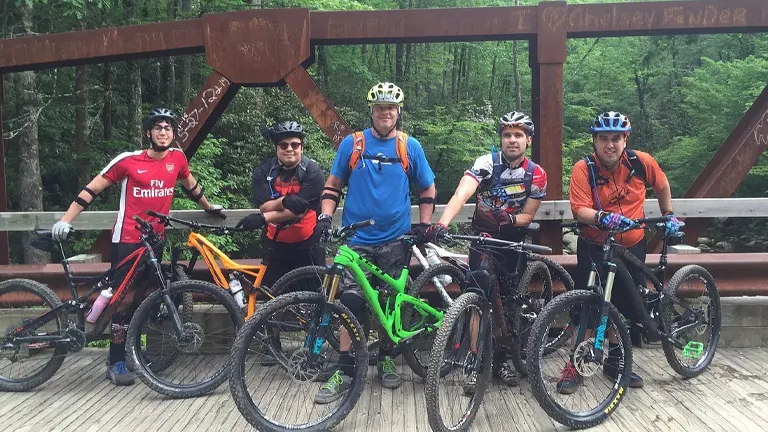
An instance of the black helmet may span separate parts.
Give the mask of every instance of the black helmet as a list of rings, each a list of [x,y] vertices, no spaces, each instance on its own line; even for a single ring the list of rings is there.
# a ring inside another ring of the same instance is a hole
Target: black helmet
[[[145,131],[150,130],[158,121],[165,120],[173,126],[174,132],[178,129],[178,122],[175,116],[172,111],[166,108],[159,107],[151,109],[148,114],[144,126]]]
[[[262,134],[265,139],[269,139],[275,143],[284,138],[297,137],[303,140],[305,138],[305,134],[301,125],[294,121],[287,121],[274,124],[270,129],[262,128]]]

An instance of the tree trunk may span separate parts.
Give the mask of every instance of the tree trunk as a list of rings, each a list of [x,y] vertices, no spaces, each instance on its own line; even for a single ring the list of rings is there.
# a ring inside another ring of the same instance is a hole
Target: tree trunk
[[[403,67],[404,47],[402,43],[397,43],[395,46],[395,81],[398,85],[402,85],[403,75]]]
[[[19,210],[24,212],[43,211],[42,192],[42,185],[39,160],[38,120],[40,105],[39,95],[36,90],[36,77],[35,72],[27,71],[17,73],[17,82],[19,113],[24,120],[26,124],[18,135],[19,166],[18,171],[18,190],[24,192],[19,194]],[[33,238],[33,233],[23,233],[22,238],[23,262],[27,264],[39,264],[49,262],[48,254],[31,247],[30,242]],[[33,11],[27,2],[19,2],[22,28],[22,35],[33,35]]]
[[[179,100],[182,105],[186,105],[190,98],[192,61],[192,57],[189,55],[185,55],[181,57],[180,86],[179,90],[180,92],[180,96]],[[191,6],[191,0],[181,0],[181,8],[182,18],[186,19],[190,18]]]
[[[407,43],[406,46],[404,74],[407,80],[409,79],[411,72],[412,61],[410,60],[412,59],[411,55],[412,51],[412,43]]]
[[[77,176],[79,185],[86,185],[90,179],[90,159],[87,155],[89,150],[88,139],[88,132],[89,128],[88,121],[88,66],[77,66],[75,73],[75,148],[79,158],[77,166]]]
[[[106,141],[113,139],[113,96],[114,71],[112,66],[109,62],[103,65],[103,80],[104,96],[102,113],[103,135],[103,139]]]
[[[458,52],[458,47],[454,42],[452,51],[453,59],[453,65],[451,71],[451,97],[454,101],[456,98],[457,92],[457,75],[459,63]]]
[[[319,78],[323,79],[322,80],[325,91],[328,91],[329,87],[329,79],[328,66],[326,52],[326,47],[322,45],[317,47],[317,67]]]
[[[513,71],[514,81],[515,103],[515,110],[520,112],[521,108],[521,100],[520,83],[519,60],[519,43],[516,39],[513,42]],[[519,0],[515,0],[515,6],[519,6]]]
[[[128,72],[129,89],[126,139],[131,142],[135,143],[137,147],[141,147],[142,139],[141,114],[142,88],[141,87],[141,70],[138,61],[128,61],[126,64]],[[133,23],[135,11],[135,0],[125,0],[124,5],[127,19],[129,23]]]
[[[498,52],[498,48],[501,42],[502,41],[497,41],[497,49],[494,53],[492,61],[492,66],[488,96],[488,101],[492,104],[493,87],[495,81],[497,61]]]
[[[361,58],[364,63],[366,62],[367,45],[366,44],[362,44],[364,45],[361,45]]]

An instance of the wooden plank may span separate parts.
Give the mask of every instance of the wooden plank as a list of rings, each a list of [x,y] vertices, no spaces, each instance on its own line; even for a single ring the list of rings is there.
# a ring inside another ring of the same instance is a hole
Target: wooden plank
[[[741,218],[768,217],[768,198],[697,198],[695,199],[673,199],[673,206],[678,217],[721,217],[734,217]],[[49,229],[63,216],[64,212],[57,211],[53,212],[0,212],[0,231],[30,231],[36,229]],[[171,216],[185,220],[220,226],[234,227],[240,219],[250,214],[257,213],[258,209],[231,209],[225,211],[228,219],[224,220],[199,210],[179,210],[171,211]],[[77,230],[103,230],[112,228],[116,217],[117,211],[85,211],[75,221],[72,226]],[[572,219],[569,201],[565,200],[543,201],[535,217],[536,221],[556,221]],[[453,220],[457,222],[468,222],[474,211],[474,204],[466,204]],[[648,200],[645,205],[646,217],[660,216],[657,200]],[[340,225],[343,208],[339,207],[334,215],[334,225]],[[432,220],[438,220],[446,206],[438,205]],[[412,222],[417,224],[419,215],[417,206],[412,206]],[[180,225],[168,229],[188,229]]]

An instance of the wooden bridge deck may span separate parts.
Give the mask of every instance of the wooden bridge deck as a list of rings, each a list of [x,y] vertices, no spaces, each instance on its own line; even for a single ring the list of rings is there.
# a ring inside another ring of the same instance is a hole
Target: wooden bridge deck
[[[220,431],[252,430],[236,409],[226,385],[207,397],[176,401],[158,395],[139,382],[131,387],[115,388],[105,380],[104,351],[89,350],[69,357],[55,377],[43,386],[27,393],[0,393],[0,429],[7,431]],[[768,380],[765,373],[768,362],[768,348],[735,349],[720,349],[709,370],[703,376],[684,381],[671,371],[660,349],[635,349],[635,367],[646,379],[645,389],[631,389],[619,408],[608,421],[592,430],[601,431],[768,431]],[[382,389],[376,380],[370,382],[358,405],[336,431],[428,431],[422,383],[405,366],[399,365],[405,381],[402,387],[393,391]],[[551,421],[532,397],[526,382],[517,388],[504,388],[495,384],[486,396],[472,429],[478,431],[554,431],[567,429]]]

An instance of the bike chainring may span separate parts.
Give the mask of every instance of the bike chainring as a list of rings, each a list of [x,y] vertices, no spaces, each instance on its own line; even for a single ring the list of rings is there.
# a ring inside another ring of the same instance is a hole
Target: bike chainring
[[[65,335],[69,337],[68,348],[70,352],[75,353],[81,351],[86,345],[87,341],[86,336],[84,332],[74,327],[71,327],[65,330]]]

